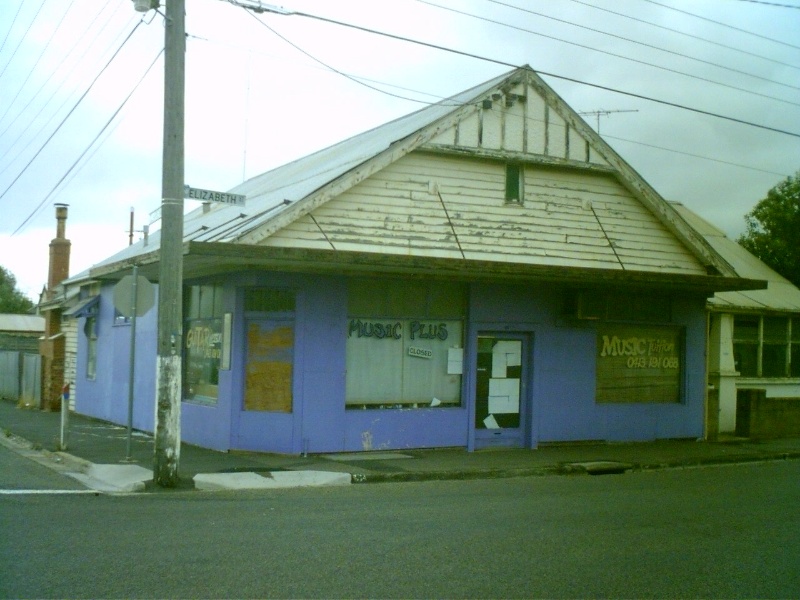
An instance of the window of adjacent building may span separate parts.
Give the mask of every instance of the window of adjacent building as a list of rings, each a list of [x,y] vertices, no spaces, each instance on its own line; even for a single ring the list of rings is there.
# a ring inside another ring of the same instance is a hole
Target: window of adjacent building
[[[741,377],[763,377],[767,378],[800,377],[800,338],[794,330],[800,328],[800,318],[794,318],[752,315],[735,315],[734,320],[733,342],[735,366]]]
[[[515,204],[523,204],[523,169],[521,165],[517,164],[506,164],[505,191],[505,199],[506,203]]]
[[[185,287],[184,303],[184,400],[212,403],[217,402],[219,372],[223,349],[223,337],[222,286],[211,285]]]
[[[466,291],[463,285],[439,282],[373,279],[357,279],[350,282],[348,288],[348,320],[346,334],[346,408],[415,408],[457,406],[461,404],[464,320],[466,311]]]
[[[97,315],[90,315],[85,318],[84,330],[87,340],[87,351],[86,374],[86,378],[90,380],[96,380],[97,349],[97,342],[98,338],[97,331]]]

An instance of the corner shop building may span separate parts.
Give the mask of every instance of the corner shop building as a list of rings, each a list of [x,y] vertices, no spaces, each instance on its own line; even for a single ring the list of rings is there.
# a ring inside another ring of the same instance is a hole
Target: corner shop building
[[[449,99],[247,181],[230,192],[247,195],[246,207],[207,203],[186,216],[184,224],[184,292],[182,440],[207,447],[293,453],[461,446],[471,449],[493,446],[535,447],[539,443],[590,440],[621,441],[703,437],[705,402],[706,299],[716,291],[762,288],[764,282],[743,279],[567,105],[529,67],[522,67]],[[158,278],[159,232],[93,267],[83,282],[77,375],[77,412],[121,423],[126,423],[130,326],[113,308],[113,285],[135,265],[153,282]],[[151,431],[154,423],[156,320],[153,310],[137,323],[134,428]]]

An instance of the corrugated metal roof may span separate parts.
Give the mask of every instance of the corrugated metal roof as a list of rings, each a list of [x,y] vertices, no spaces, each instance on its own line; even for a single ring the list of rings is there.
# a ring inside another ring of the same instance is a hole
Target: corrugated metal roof
[[[771,311],[800,312],[800,290],[790,282],[734,241],[730,239],[720,230],[680,203],[671,203],[684,220],[704,237],[714,250],[724,257],[741,277],[768,281],[768,289],[736,292],[716,292],[708,303],[716,308]]]
[[[207,208],[199,207],[184,216],[184,241],[213,242],[234,242],[251,231],[260,227],[283,212],[286,208],[303,199],[330,182],[352,170],[388,148],[394,143],[407,137],[453,112],[458,107],[479,101],[490,91],[509,77],[509,72],[443,101],[380,126],[322,150],[252,178],[233,188],[228,192],[247,196],[245,207],[214,203]],[[160,230],[150,234],[146,245],[141,241],[96,264],[93,268],[109,265],[152,252],[160,247]]]
[[[4,314],[0,314],[0,331],[9,332],[30,333],[28,332],[43,333],[44,331],[45,321],[44,317],[36,315]]]

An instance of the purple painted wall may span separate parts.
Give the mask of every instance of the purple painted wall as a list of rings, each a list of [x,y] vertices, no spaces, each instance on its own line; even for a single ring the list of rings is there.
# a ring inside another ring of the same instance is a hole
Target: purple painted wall
[[[107,285],[102,288],[99,301],[96,377],[93,381],[86,378],[87,360],[87,341],[84,332],[85,318],[80,318],[78,326],[78,352],[76,376],[76,412],[122,425],[127,425],[128,416],[128,389],[131,327],[127,324],[114,324],[113,285]],[[151,309],[147,314],[137,319],[133,427],[138,430],[153,431],[154,421],[156,334],[156,309]]]
[[[476,345],[478,332],[515,333],[530,341],[529,418],[525,444],[533,447],[542,442],[590,440],[624,441],[703,436],[705,362],[705,298],[678,298],[673,305],[672,323],[685,329],[684,400],[675,404],[598,404],[594,401],[596,341],[595,323],[562,317],[562,291],[554,286],[473,284],[470,288],[469,317],[466,329],[462,408],[431,409],[345,410],[345,350],[347,331],[347,287],[346,278],[252,272],[227,276],[225,280],[224,311],[233,313],[231,369],[220,372],[217,404],[182,403],[182,440],[219,450],[240,449],[289,453],[351,451],[456,446],[476,447],[473,427]],[[243,312],[242,288],[249,286],[278,286],[297,291],[294,326],[293,413],[243,412],[245,360],[247,315]],[[79,338],[77,411],[123,425],[127,419],[127,373],[130,326],[114,326],[110,286],[105,286],[100,304],[97,380],[86,380],[86,341],[81,320]],[[134,428],[153,430],[155,382],[156,322],[154,310],[137,321],[137,356]]]

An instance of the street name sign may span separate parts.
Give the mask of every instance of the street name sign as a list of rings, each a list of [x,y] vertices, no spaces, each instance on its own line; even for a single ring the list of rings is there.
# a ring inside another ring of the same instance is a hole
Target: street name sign
[[[185,184],[184,189],[184,198],[189,199],[198,200],[206,202],[216,202],[238,206],[245,206],[246,195],[234,194],[191,187]]]

